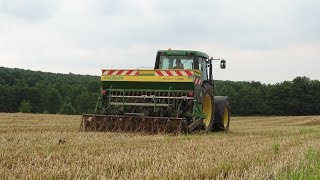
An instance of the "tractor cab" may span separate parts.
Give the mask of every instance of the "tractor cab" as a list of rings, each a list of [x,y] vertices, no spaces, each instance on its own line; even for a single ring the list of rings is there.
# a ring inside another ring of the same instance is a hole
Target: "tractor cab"
[[[165,70],[174,69],[181,69],[196,70],[200,70],[200,69],[203,65],[205,59],[208,59],[208,57],[205,53],[201,53],[196,51],[176,50],[172,50],[168,49],[170,50],[159,50],[157,54],[155,66],[155,69],[161,69]]]
[[[202,73],[201,74],[201,78],[203,81],[207,81],[211,82],[213,81],[212,72],[212,60],[220,60],[220,65],[221,69],[225,69],[226,67],[226,62],[225,60],[209,58],[210,57],[206,54],[202,52],[197,51],[179,50],[174,50],[168,49],[170,50],[158,50],[154,69],[169,70],[176,69],[193,70],[197,70]]]

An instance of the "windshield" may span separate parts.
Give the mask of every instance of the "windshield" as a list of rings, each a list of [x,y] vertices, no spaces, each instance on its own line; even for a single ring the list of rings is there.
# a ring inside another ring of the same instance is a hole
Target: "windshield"
[[[159,69],[195,69],[193,68],[194,64],[194,58],[191,56],[173,56],[161,55],[160,58],[159,65]]]

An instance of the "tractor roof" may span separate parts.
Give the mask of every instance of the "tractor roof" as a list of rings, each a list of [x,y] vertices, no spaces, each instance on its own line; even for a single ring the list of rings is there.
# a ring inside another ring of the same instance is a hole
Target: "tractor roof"
[[[199,51],[189,50],[158,50],[158,54],[159,52],[163,52],[169,55],[186,55],[186,53],[194,53],[198,56],[203,56],[201,57],[209,58],[209,56],[205,53]]]

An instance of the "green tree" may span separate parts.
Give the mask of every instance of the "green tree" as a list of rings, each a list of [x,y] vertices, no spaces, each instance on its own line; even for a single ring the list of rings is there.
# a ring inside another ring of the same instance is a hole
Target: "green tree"
[[[69,114],[67,115],[75,114],[76,110],[75,109],[71,104],[72,103],[64,103],[62,107],[59,112],[61,114]]]
[[[43,112],[44,110],[44,99],[42,98],[43,94],[40,89],[39,89],[35,87],[23,87],[25,88],[20,88],[20,93],[19,91],[20,97],[20,99],[25,100],[29,100],[32,105],[32,113]]]
[[[31,112],[36,113],[73,113],[77,114],[88,113],[93,113],[101,86],[100,77],[96,76],[84,75],[51,73],[36,71],[0,67],[0,112],[19,112],[23,101],[29,102]],[[230,102],[232,115],[320,115],[320,84],[319,80],[311,80],[307,77],[296,77],[291,81],[287,81],[279,83],[266,85],[259,82],[247,82],[241,81],[237,82],[231,81],[215,81],[215,95],[228,96]]]
[[[30,113],[32,108],[32,107],[29,101],[27,101],[23,100],[20,105],[19,110],[20,112],[25,113]]]
[[[97,97],[96,95],[92,95],[88,93],[83,93],[77,98],[76,102],[78,106],[77,107],[78,112],[79,114],[86,113],[93,113],[96,103]]]
[[[58,90],[51,88],[50,87],[47,91],[46,96],[46,110],[50,113],[54,114],[58,112],[60,109],[62,101],[61,95],[60,95]]]

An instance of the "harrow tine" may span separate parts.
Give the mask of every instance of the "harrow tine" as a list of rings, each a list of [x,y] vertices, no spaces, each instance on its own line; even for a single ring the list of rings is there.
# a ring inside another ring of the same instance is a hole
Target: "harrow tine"
[[[141,132],[144,132],[142,133],[146,132],[146,120],[144,116],[143,118],[140,124],[141,124]]]
[[[95,131],[97,131],[97,126],[95,116],[92,117],[93,129]]]
[[[117,120],[117,124],[116,129],[117,127],[116,132],[120,132],[124,130],[122,128],[123,122],[123,118],[120,118]]]
[[[125,126],[124,131],[128,132],[132,131],[133,119],[133,117],[127,117],[126,119],[128,120],[125,120]]]
[[[166,122],[165,128],[165,132],[168,133],[170,130],[170,124],[171,122],[169,118],[168,118]]]
[[[111,118],[107,117],[105,119],[104,125],[105,123],[105,129],[103,130],[108,131],[109,131],[111,123],[111,122]],[[110,122],[110,123],[108,123],[106,122]]]
[[[111,116],[103,115],[82,115],[81,130],[86,131],[97,131],[104,132],[102,131],[121,132],[139,132],[151,134],[163,133],[167,133],[178,134],[185,130],[185,119],[181,118],[176,118],[154,117],[128,116],[121,116],[109,115]]]
[[[115,121],[114,119],[113,127],[111,131],[116,131],[117,130],[118,122],[119,120],[117,118]]]

